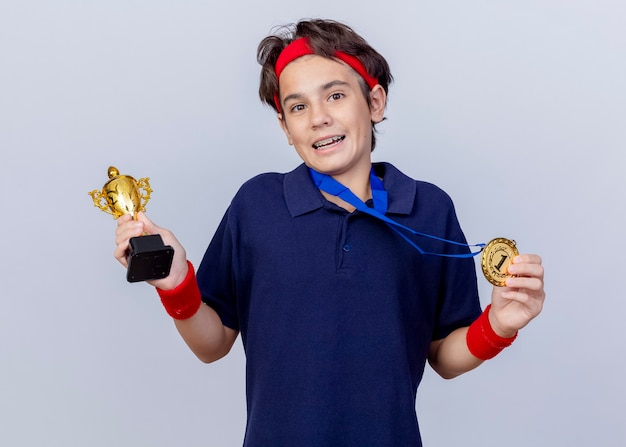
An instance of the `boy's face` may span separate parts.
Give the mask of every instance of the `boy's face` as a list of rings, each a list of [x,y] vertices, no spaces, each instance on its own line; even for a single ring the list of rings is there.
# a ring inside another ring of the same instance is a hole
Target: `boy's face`
[[[371,161],[371,142],[372,122],[378,123],[383,117],[386,96],[382,87],[376,86],[370,93],[371,108],[367,102],[361,88],[359,75],[346,64],[316,55],[307,55],[292,61],[282,72],[279,82],[282,114],[279,114],[279,121],[290,143],[295,149],[306,165],[320,172],[347,180],[364,172],[369,173]]]

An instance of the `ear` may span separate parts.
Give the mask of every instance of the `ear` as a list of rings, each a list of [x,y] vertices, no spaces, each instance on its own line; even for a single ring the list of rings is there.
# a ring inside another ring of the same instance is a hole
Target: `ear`
[[[384,88],[378,83],[370,92],[370,105],[371,121],[375,123],[379,123],[383,120],[386,103],[386,94]]]
[[[288,145],[293,145],[293,142],[286,122],[282,114],[283,113],[278,113],[277,116],[279,123],[279,124],[281,128],[285,134],[288,140]]]

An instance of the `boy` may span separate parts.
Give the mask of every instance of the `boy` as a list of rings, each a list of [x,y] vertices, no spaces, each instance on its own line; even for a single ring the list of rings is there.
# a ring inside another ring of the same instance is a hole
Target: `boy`
[[[302,21],[282,35],[267,36],[259,45],[258,60],[262,66],[260,98],[276,110],[280,126],[304,163],[288,174],[262,174],[245,183],[233,199],[196,273],[172,232],[158,227],[141,213],[137,222],[126,216],[119,218],[115,256],[124,266],[129,237],[158,233],[176,250],[170,276],[152,282],[185,342],[202,361],[211,362],[227,355],[240,331],[247,359],[247,398],[248,414],[244,446],[421,446],[414,401],[426,360],[442,377],[451,378],[473,369],[511,343],[518,331],[540,312],[544,300],[542,259],[535,255],[519,255],[510,267],[506,287],[494,287],[491,305],[481,314],[474,265],[467,248],[453,243],[466,243],[448,196],[437,187],[408,178],[389,163],[371,164],[371,152],[375,144],[374,125],[383,119],[391,73],[385,59],[347,26],[328,20]],[[396,228],[398,224],[420,231],[420,236],[409,236]],[[432,254],[419,253],[417,246]]]

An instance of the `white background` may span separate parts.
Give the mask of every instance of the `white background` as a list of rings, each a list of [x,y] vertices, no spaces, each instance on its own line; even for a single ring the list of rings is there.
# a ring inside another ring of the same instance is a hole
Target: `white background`
[[[241,182],[262,171],[289,171],[300,162],[279,129],[274,114],[257,99],[259,69],[255,59],[256,45],[273,27],[307,17],[335,18],[350,24],[387,58],[396,76],[374,158],[393,162],[409,175],[438,184],[453,197],[468,240],[479,243],[498,236],[513,237],[522,251],[540,253],[544,259],[548,297],[543,314],[522,331],[514,346],[478,370],[448,382],[427,371],[416,403],[426,446],[623,446],[626,442],[624,415],[626,365],[623,332],[626,298],[624,291],[626,92],[626,8],[622,1],[345,1],[287,2],[131,1],[0,1],[0,204],[2,240],[0,310],[0,444],[4,446],[240,446],[245,423],[244,358],[239,340],[229,357],[210,365],[201,364],[186,348],[149,285],[125,283],[125,270],[112,258],[115,221],[94,207],[86,192],[103,187],[109,164],[136,178],[149,176],[154,192],[147,211],[158,224],[173,229],[197,265],[225,209]],[[490,298],[486,281],[479,277],[483,304]]]

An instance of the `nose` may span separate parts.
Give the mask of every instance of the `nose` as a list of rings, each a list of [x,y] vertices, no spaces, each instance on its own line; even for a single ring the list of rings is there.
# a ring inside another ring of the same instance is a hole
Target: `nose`
[[[331,124],[332,118],[329,112],[326,107],[322,104],[315,105],[310,105],[310,119],[312,128],[317,128],[327,126]]]

